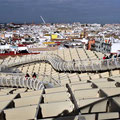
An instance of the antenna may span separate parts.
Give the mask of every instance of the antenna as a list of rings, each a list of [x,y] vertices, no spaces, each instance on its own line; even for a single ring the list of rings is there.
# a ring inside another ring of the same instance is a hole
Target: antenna
[[[42,16],[39,17],[42,19],[42,20],[45,25],[46,23]]]

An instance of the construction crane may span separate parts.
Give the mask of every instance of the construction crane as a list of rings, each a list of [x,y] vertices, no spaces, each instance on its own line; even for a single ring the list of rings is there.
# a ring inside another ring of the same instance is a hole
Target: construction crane
[[[46,23],[42,16],[39,17],[42,19],[42,20],[45,25]]]

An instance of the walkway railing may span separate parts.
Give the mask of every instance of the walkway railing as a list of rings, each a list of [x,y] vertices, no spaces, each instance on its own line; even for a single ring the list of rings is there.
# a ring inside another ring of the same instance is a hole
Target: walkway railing
[[[53,54],[49,54],[45,53],[47,54],[33,55],[29,55],[25,57],[21,57],[21,59],[19,59],[11,60],[9,63],[5,62],[1,65],[0,66],[0,70],[2,71],[15,66],[29,63],[34,62],[44,61],[50,63],[54,69],[56,69],[58,71],[78,71],[82,72],[89,71],[102,71],[109,70],[113,69],[120,68],[120,58],[109,59],[103,60],[88,60],[78,61],[80,60],[72,61],[66,61],[61,58],[57,55]],[[50,81],[41,81],[37,79],[29,78],[25,79],[27,78],[20,76],[14,76],[12,77],[7,78],[3,77],[0,77],[0,86],[13,87],[22,87],[37,90],[44,89],[44,86],[49,83],[50,83]],[[51,83],[54,83],[54,85],[60,85],[59,81],[56,81],[53,79],[52,78]]]
[[[1,86],[5,87],[3,86],[8,87],[16,87],[27,88],[31,89],[38,90],[44,89],[44,84],[40,81],[37,79],[28,78],[22,77],[18,77],[20,76],[16,77],[15,76],[13,77],[6,78],[0,77],[0,86]]]
[[[66,61],[62,59],[62,58],[55,54],[51,54],[43,53],[44,54],[30,55],[29,55],[25,57],[21,57],[20,59],[16,59],[15,61],[13,60],[12,62],[12,59],[9,63],[5,62],[0,66],[0,69],[1,71],[5,69],[19,65],[20,65],[33,62],[40,61],[45,61],[50,63],[55,70],[60,71],[78,71],[82,72],[91,71],[100,71],[109,70],[113,69],[120,68],[120,58],[111,59],[101,60],[103,59],[99,60],[98,59],[96,60],[85,60],[79,61],[81,60],[71,61]]]

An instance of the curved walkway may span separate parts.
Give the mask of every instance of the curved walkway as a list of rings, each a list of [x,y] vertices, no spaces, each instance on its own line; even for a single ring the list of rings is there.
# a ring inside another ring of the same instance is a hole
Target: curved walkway
[[[120,68],[120,58],[113,59],[101,60],[95,59],[97,60],[87,60],[79,61],[81,60],[77,61],[66,61],[62,59],[62,58],[55,54],[50,54],[44,53],[42,54],[32,55],[28,55],[25,57],[21,57],[20,59],[12,60],[8,63],[6,61],[6,63],[4,62],[0,67],[0,69],[1,71],[11,67],[15,67],[15,66],[29,63],[34,62],[44,61],[50,63],[55,70],[64,72],[69,71],[71,72],[72,71],[84,72],[89,71],[94,72],[98,71],[102,71],[114,69]]]
[[[37,90],[44,89],[44,85],[43,82],[42,82],[37,79],[27,78],[27,79],[24,77],[19,77],[21,76],[17,77],[13,76],[15,77],[3,78],[5,77],[0,77],[0,86],[5,87],[16,87],[27,88]]]
[[[62,72],[69,71],[76,71],[80,72],[93,71],[100,71],[109,70],[113,69],[120,68],[120,58],[104,60],[91,60],[77,61],[64,61],[62,58],[55,54],[51,54],[43,53],[44,54],[30,55],[25,56],[27,57],[22,57],[19,59],[14,59],[9,62],[5,62],[0,66],[0,70],[2,71],[7,69],[8,68],[14,67],[20,65],[29,63],[33,62],[37,62],[42,61],[50,63],[53,68],[58,71],[64,71]],[[37,79],[33,79],[31,78],[27,79],[24,77],[17,76],[13,76],[13,77],[6,78],[4,77],[0,77],[0,86],[15,87],[23,87],[36,90],[43,89],[45,85],[52,86],[52,84],[50,84],[50,81],[41,81]],[[56,84],[60,86],[60,82],[53,79],[52,79],[51,83]]]
[[[57,81],[53,78],[50,79],[48,75],[39,75],[40,78],[44,77],[44,79],[42,80],[37,79],[39,78],[34,79],[30,77],[27,78],[26,79],[22,73],[19,77],[19,74],[15,76],[14,77],[14,73],[11,73],[11,76],[7,76],[7,74],[3,77],[4,76],[0,77],[0,86],[5,87],[15,87],[26,88],[36,90],[44,89],[45,87],[50,88],[54,87],[54,85],[61,86],[59,82],[60,81]]]

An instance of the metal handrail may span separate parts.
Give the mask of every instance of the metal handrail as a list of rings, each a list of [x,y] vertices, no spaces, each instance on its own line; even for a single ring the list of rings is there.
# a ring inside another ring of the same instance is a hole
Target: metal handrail
[[[104,59],[97,60],[99,59],[87,60],[89,59],[85,60],[81,60],[83,61],[78,60],[74,61],[75,65],[74,66],[73,61],[65,61],[60,57],[58,55],[54,54],[42,53],[44,54],[35,55],[31,56],[33,55],[29,55],[25,58],[21,58],[20,60],[13,61],[15,60],[12,61],[12,59],[9,63],[5,62],[0,66],[1,70],[1,71],[7,68],[17,66],[15,65],[19,65],[31,62],[40,61],[45,61],[49,62],[52,66],[52,67],[58,71],[89,71],[108,70],[118,68],[120,68],[120,60],[119,56],[118,58],[107,59],[103,60]],[[97,68],[94,66],[98,66]]]
[[[8,79],[9,78],[0,77],[0,86],[13,87],[22,87],[36,90],[43,89],[44,89],[44,85],[40,80],[31,78],[20,77],[16,76],[18,77],[14,76],[13,78],[13,76],[11,77]],[[34,83],[35,81],[37,85],[35,87]],[[23,84],[26,82],[28,84]]]

